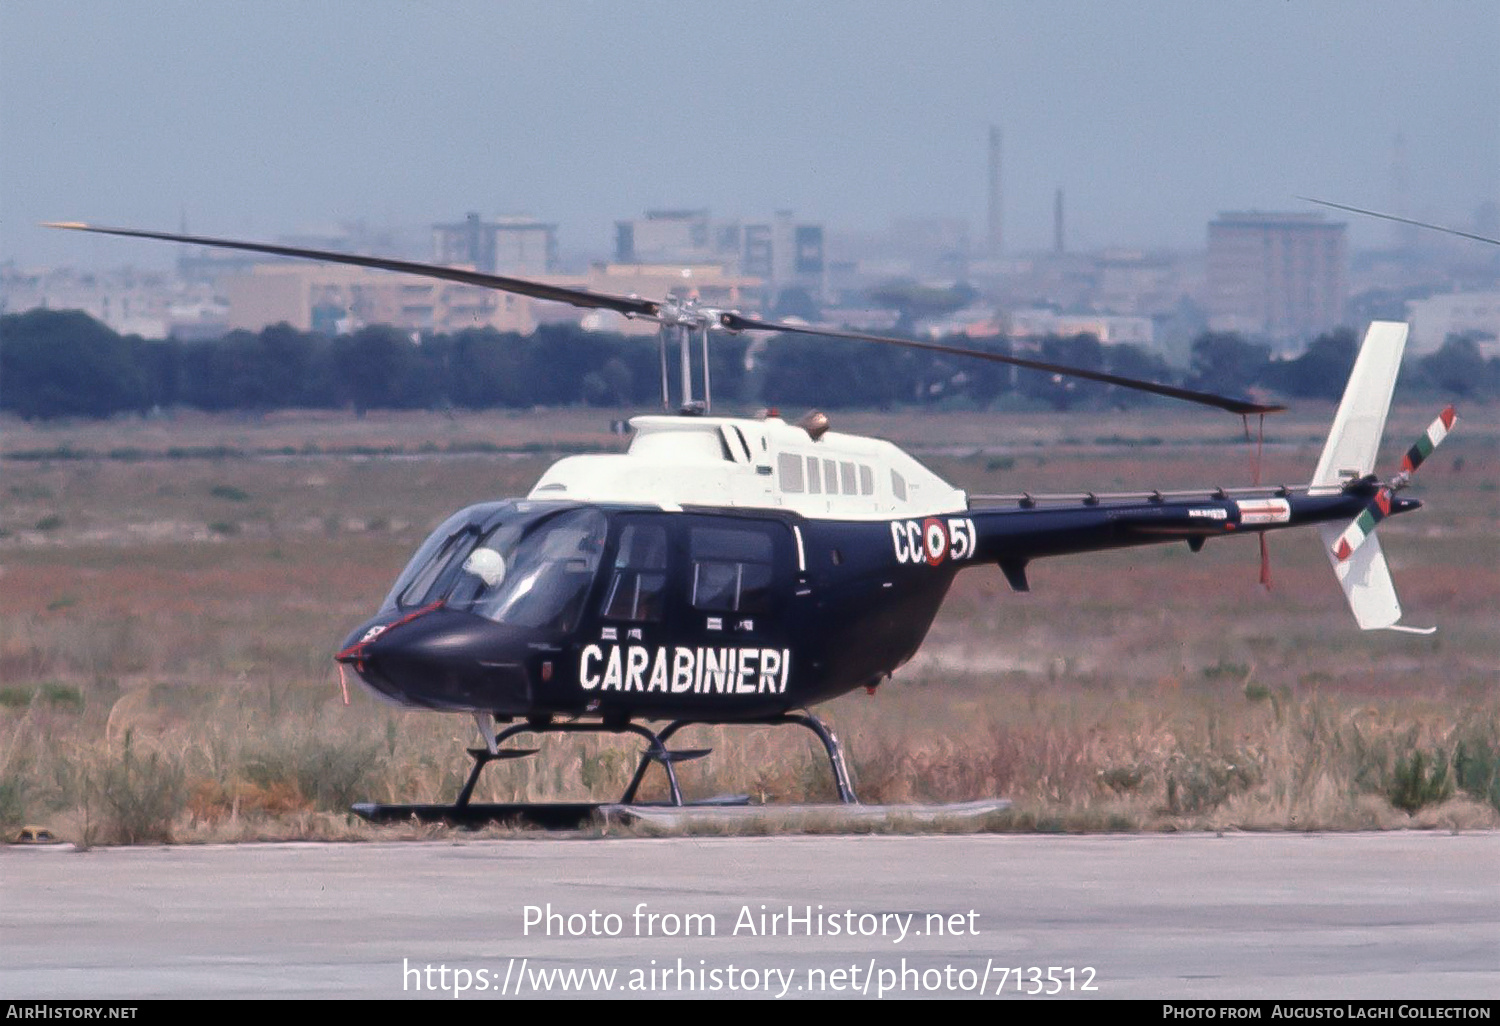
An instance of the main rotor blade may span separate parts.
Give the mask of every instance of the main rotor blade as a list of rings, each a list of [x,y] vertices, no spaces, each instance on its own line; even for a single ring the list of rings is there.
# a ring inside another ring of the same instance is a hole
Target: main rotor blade
[[[481,287],[587,308],[608,309],[624,314],[654,316],[660,308],[659,303],[641,298],[618,296],[433,264],[296,247],[135,229],[97,226],[74,222],[47,222],[42,226],[121,236],[145,238],[324,261],[405,273]]]
[[[1328,207],[1437,231],[1491,244],[1500,245],[1500,239],[1495,239],[1451,228],[1384,213],[1298,195],[1297,199]]]
[[[969,357],[1051,373],[1086,379],[1206,405],[1239,414],[1262,414],[1282,411],[1287,407],[1277,404],[1263,404],[1174,386],[1058,364],[923,341],[762,321],[727,312],[720,315],[720,324],[731,330],[759,330],[841,338],[879,343],[944,354]]]

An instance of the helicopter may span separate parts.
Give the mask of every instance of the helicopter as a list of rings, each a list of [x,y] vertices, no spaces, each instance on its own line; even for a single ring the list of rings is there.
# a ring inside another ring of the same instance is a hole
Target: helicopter
[[[1431,629],[1406,626],[1374,527],[1384,518],[1418,509],[1421,501],[1397,494],[1457,422],[1452,406],[1442,412],[1387,482],[1373,471],[1408,330],[1404,323],[1371,323],[1316,468],[1307,485],[1067,494],[968,495],[888,441],[835,432],[821,412],[790,423],[771,411],[756,418],[713,416],[707,355],[711,332],[770,332],[851,339],[987,360],[1184,400],[1262,420],[1283,406],[940,343],[772,321],[699,304],[694,298],[621,296],[439,265],[247,241],[64,222],[49,227],[250,251],[403,272],[617,313],[658,323],[663,413],[632,418],[633,438],[624,453],[567,456],[550,467],[526,496],[480,503],[451,514],[417,549],[372,616],[349,633],[334,659],[377,695],[403,706],[472,715],[482,743],[452,805],[357,805],[365,818],[475,822],[528,810],[545,823],[546,809],[473,804],[475,786],[488,763],[537,753],[506,744],[522,734],[632,733],[647,743],[619,805],[632,805],[652,764],[664,768],[672,806],[685,804],[674,766],[709,754],[709,749],[669,749],[672,736],[692,724],[797,725],[813,731],[824,747],[840,802],[857,803],[839,740],[809,708],[849,691],[882,683],[917,653],[958,571],[996,565],[1014,591],[1028,591],[1028,564],[1043,557],[1183,541],[1196,553],[1210,540],[1314,525],[1359,627],[1430,634]],[[673,413],[668,351],[675,341],[680,368],[677,411]],[[695,340],[700,346],[701,379],[693,373]],[[580,807],[552,807],[565,818]]]

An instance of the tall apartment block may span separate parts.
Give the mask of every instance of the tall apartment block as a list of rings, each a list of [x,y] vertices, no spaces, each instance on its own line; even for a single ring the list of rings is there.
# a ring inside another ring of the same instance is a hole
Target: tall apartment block
[[[1229,330],[1281,340],[1304,340],[1340,324],[1346,299],[1347,263],[1345,224],[1326,221],[1321,214],[1242,212],[1223,213],[1208,225],[1207,302],[1211,328]]]

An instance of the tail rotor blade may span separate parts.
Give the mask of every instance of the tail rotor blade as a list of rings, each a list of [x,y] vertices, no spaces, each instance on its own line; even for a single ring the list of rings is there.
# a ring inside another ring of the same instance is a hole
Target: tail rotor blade
[[[1332,551],[1337,560],[1341,562],[1347,560],[1373,533],[1379,522],[1389,515],[1393,493],[1391,487],[1381,487],[1372,500],[1353,522],[1348,526],[1332,545]]]
[[[1456,423],[1456,413],[1454,405],[1449,405],[1429,426],[1424,435],[1407,452],[1402,458],[1401,473],[1411,475],[1446,437]]]
[[[1344,561],[1368,539],[1380,521],[1390,514],[1395,492],[1408,484],[1412,475],[1447,436],[1456,423],[1456,409],[1450,403],[1428,427],[1425,433],[1403,456],[1400,471],[1391,484],[1382,486],[1371,501],[1355,520],[1339,536],[1332,546],[1332,551],[1337,561]]]

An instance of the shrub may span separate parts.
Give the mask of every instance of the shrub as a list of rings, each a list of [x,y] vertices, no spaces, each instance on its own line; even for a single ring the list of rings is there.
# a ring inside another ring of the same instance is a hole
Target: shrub
[[[1500,811],[1500,749],[1483,737],[1460,740],[1456,747],[1453,760],[1455,782],[1459,788]]]
[[[317,809],[344,813],[355,801],[365,798],[381,761],[381,743],[365,737],[325,738],[301,736],[291,730],[266,740],[264,747],[247,758],[244,768],[245,776],[257,786],[267,789],[293,787],[302,798]]]
[[[1436,804],[1449,798],[1453,792],[1447,761],[1439,756],[1430,756],[1421,749],[1409,755],[1398,758],[1386,786],[1386,796],[1393,806],[1412,814],[1425,806]]]
[[[94,785],[94,791],[102,806],[108,838],[127,844],[170,841],[173,820],[186,808],[187,792],[183,770],[156,751],[143,758],[137,752],[133,743],[133,731],[126,731],[121,757],[101,767]]]

